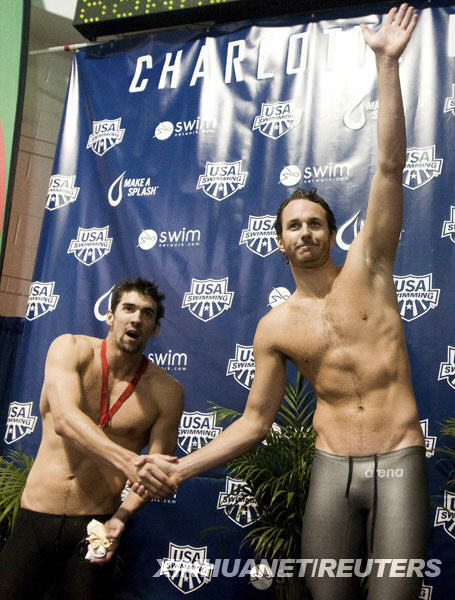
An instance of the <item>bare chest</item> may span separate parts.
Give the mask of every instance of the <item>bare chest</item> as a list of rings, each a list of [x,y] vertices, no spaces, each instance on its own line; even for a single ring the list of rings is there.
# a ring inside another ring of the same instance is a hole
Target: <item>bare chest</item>
[[[280,350],[285,354],[305,373],[309,375],[323,366],[335,366],[340,363],[348,365],[350,361],[361,361],[361,354],[370,351],[398,334],[400,326],[400,319],[393,307],[384,302],[380,302],[367,290],[344,286],[332,293],[322,300],[311,300],[291,306],[287,317],[286,330],[290,333],[282,338]]]
[[[156,417],[158,411],[155,400],[145,377],[141,379],[135,388],[128,394],[124,393],[128,390],[129,380],[118,381],[109,374],[108,381],[107,408],[109,412],[109,422],[105,429],[107,433],[124,438],[136,438],[141,437],[148,432]],[[81,408],[95,423],[99,425],[102,412],[102,400],[101,396],[102,382],[100,370],[91,368],[81,375]]]

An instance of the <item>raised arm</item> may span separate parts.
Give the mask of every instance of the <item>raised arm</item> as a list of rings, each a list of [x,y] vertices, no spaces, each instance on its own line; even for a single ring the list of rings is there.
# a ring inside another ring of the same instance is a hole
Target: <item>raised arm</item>
[[[406,158],[406,140],[405,121],[399,76],[399,58],[405,49],[417,22],[417,16],[413,8],[403,3],[399,9],[393,7],[387,15],[380,29],[374,33],[366,25],[362,26],[365,41],[375,53],[378,76],[379,104],[377,128],[378,142],[378,167],[372,181],[365,224],[361,235],[367,259],[372,268],[384,267],[392,269],[402,224],[403,204],[402,175]]]

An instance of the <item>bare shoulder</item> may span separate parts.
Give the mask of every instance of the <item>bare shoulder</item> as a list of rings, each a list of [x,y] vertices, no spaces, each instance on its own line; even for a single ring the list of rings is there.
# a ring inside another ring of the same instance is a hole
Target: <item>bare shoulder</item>
[[[101,340],[91,336],[71,334],[67,333],[59,336],[52,341],[49,347],[48,354],[48,360],[59,361],[66,361],[72,364],[76,364],[80,365],[85,364],[91,361],[95,352],[100,346]]]
[[[259,346],[265,349],[275,347],[283,327],[287,323],[292,306],[292,295],[290,298],[281,304],[273,308],[263,317],[260,320],[257,327],[254,341],[255,347]]]

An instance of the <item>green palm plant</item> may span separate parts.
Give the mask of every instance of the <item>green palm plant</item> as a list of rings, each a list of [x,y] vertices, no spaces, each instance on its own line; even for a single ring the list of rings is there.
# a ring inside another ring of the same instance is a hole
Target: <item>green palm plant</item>
[[[34,460],[28,456],[20,448],[17,450],[10,450],[4,456],[0,456],[0,523],[3,527],[3,532],[4,538],[8,536],[14,524],[15,519],[20,506],[20,500],[26,481]]]
[[[313,412],[313,401],[307,386],[299,372],[295,386],[288,383],[281,407],[276,418],[279,429],[271,428],[265,440],[241,456],[229,462],[228,469],[233,477],[245,481],[250,491],[240,487],[233,491],[230,498],[230,504],[242,507],[250,495],[254,496],[260,518],[254,523],[244,537],[242,545],[247,544],[253,548],[256,561],[300,557],[301,533],[303,516],[309,485],[310,472],[314,449],[315,436],[311,423]],[[300,600],[305,596],[303,578],[298,576],[298,564],[292,577],[279,578],[275,580],[276,598],[286,600]],[[226,421],[231,422],[240,416],[239,412],[215,405],[215,411],[218,423]]]

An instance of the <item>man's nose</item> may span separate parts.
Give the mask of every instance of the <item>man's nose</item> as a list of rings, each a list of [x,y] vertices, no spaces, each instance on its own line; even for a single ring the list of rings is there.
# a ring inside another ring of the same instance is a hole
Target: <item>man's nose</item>
[[[140,310],[138,309],[131,314],[131,320],[134,322],[140,322],[142,319],[142,315]]]
[[[307,224],[305,223],[303,223],[301,227],[301,229],[300,234],[302,238],[307,237],[310,235],[310,230]]]

